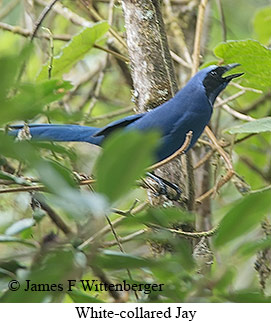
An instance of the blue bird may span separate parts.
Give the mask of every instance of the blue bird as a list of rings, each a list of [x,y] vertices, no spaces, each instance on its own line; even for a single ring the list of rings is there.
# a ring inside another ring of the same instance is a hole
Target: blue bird
[[[193,146],[209,122],[212,114],[214,101],[219,94],[228,84],[232,79],[243,75],[243,73],[234,74],[224,77],[222,75],[240,64],[228,64],[230,65],[220,66],[212,65],[198,72],[175,96],[165,103],[150,111],[144,113],[128,116],[116,121],[110,123],[102,128],[74,125],[36,124],[29,125],[31,135],[34,139],[52,141],[68,141],[87,142],[96,145],[101,146],[105,138],[117,129],[133,129],[143,131],[158,130],[161,135],[161,141],[156,152],[156,162],[160,161],[170,156],[183,145],[186,135],[189,131],[193,132],[192,139],[187,150]],[[12,129],[8,134],[16,136],[19,130],[24,127],[21,125],[8,126]]]
[[[158,130],[161,136],[161,138],[155,153],[155,158],[156,162],[160,161],[168,157],[178,150],[183,145],[187,132],[192,131],[192,138],[186,151],[192,147],[200,136],[209,122],[213,111],[213,105],[217,96],[229,83],[233,79],[244,74],[239,73],[222,77],[225,73],[241,64],[231,64],[222,66],[211,65],[201,70],[193,77],[189,81],[173,98],[154,109],[144,113],[128,116],[108,124],[102,128],[74,125],[33,124],[29,125],[30,131],[33,138],[38,140],[87,142],[96,145],[101,146],[106,138],[117,129],[123,129],[127,130],[132,129],[141,131]],[[21,125],[10,126],[9,134],[16,136],[19,130],[24,127]]]

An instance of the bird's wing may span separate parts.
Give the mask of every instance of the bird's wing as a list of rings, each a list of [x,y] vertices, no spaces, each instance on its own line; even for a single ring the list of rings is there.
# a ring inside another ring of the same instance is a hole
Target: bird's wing
[[[179,147],[183,144],[189,131],[192,131],[192,137],[188,147],[187,146],[186,151],[191,148],[202,133],[205,127],[208,123],[212,114],[206,111],[203,115],[199,113],[195,113],[190,111],[186,113],[176,121],[172,127],[171,131],[163,136],[164,143],[170,145],[174,142],[173,144],[177,143]]]
[[[140,114],[139,114],[128,116],[110,123],[104,127],[102,128],[94,134],[93,133],[93,137],[104,136],[106,136],[110,134],[111,132],[121,128],[123,128],[139,119],[147,113],[142,113]]]
[[[192,127],[193,129],[193,126],[189,117],[189,115],[185,114],[180,118],[178,119],[177,120],[172,126],[169,132],[163,136],[163,139],[166,143],[169,139],[169,141],[173,140],[175,141],[177,137],[180,141],[181,142],[185,139],[186,135],[191,128]]]

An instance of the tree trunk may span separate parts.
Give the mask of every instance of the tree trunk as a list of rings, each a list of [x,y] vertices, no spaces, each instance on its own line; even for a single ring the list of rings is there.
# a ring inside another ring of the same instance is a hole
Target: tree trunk
[[[126,29],[128,50],[131,62],[132,76],[134,88],[134,100],[136,104],[136,109],[139,113],[158,106],[170,99],[178,90],[176,78],[170,53],[164,24],[161,12],[161,2],[158,0],[144,0],[140,1],[132,0],[123,0],[122,5],[124,13]],[[170,163],[156,170],[156,174],[169,181],[178,185],[183,191],[181,201],[177,203],[184,208],[188,199],[187,174],[184,158],[178,157]],[[151,203],[155,205],[163,204],[167,199],[163,196],[157,196],[149,192]]]

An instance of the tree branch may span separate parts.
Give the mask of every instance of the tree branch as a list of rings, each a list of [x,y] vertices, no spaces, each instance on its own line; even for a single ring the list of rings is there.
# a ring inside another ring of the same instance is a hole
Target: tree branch
[[[199,7],[198,16],[197,20],[195,37],[194,44],[194,49],[192,57],[193,57],[193,63],[192,76],[196,74],[200,63],[200,56],[201,40],[203,31],[204,23],[205,10],[208,2],[208,0],[201,0]]]
[[[43,21],[51,10],[58,0],[54,0],[44,8],[35,24],[35,27],[31,36],[30,41],[32,42],[38,31]]]

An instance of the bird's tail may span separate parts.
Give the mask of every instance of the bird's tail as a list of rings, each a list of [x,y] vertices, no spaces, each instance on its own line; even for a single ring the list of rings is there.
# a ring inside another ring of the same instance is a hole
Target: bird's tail
[[[86,142],[97,145],[101,144],[103,137],[104,136],[94,137],[91,136],[100,130],[100,128],[84,126],[76,125],[65,125],[43,124],[31,124],[27,126],[30,128],[30,133],[33,139],[45,141],[69,141]],[[14,126],[9,126],[10,130],[9,130],[8,134],[13,136],[17,136],[20,130],[22,130],[24,126],[22,125],[16,125]]]

